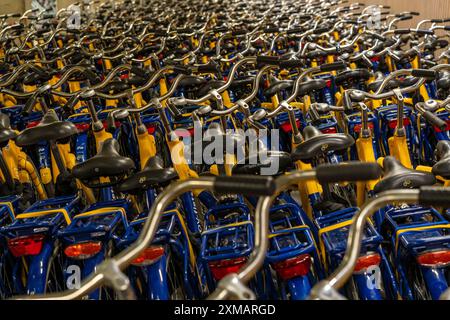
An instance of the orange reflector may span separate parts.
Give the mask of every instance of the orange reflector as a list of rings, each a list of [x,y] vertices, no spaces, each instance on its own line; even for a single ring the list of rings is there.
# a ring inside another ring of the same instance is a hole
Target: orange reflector
[[[419,264],[424,265],[422,266],[437,267],[444,267],[448,265],[450,265],[450,250],[440,250],[442,251],[438,251],[428,252],[421,255],[417,258]]]
[[[148,248],[147,248],[136,258],[131,262],[132,265],[139,266],[143,266],[151,264],[157,261],[164,253],[164,248],[160,246],[152,246]]]
[[[66,256],[75,259],[86,259],[91,257],[95,255],[100,252],[102,246],[101,242],[87,242],[83,243],[79,243],[72,245],[69,246],[65,248],[64,252]]]
[[[379,265],[381,261],[381,256],[377,253],[373,253],[365,256],[362,256],[358,258],[356,265],[354,269],[354,272],[358,272],[363,271],[369,267],[372,266]]]

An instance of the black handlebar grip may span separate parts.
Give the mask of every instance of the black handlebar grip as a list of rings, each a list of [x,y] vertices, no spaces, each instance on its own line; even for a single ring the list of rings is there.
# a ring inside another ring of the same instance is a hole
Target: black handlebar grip
[[[214,185],[214,191],[220,194],[238,194],[260,196],[269,196],[275,193],[276,189],[275,181],[272,177],[268,176],[239,175],[234,175],[232,176],[219,176],[215,178]]]
[[[155,30],[151,32],[156,36],[161,37],[159,36],[166,37],[168,35],[167,31],[163,30]]]
[[[146,78],[148,77],[148,75],[145,69],[135,66],[132,66],[130,70],[130,71],[136,75],[141,77]]]
[[[302,33],[303,32],[303,28],[292,28],[294,29],[290,29],[286,31],[286,35],[287,34]]]
[[[41,36],[42,36],[46,33],[50,32],[52,30],[49,28],[46,28],[36,31],[36,35]]]
[[[358,21],[354,19],[348,19],[343,22],[345,22],[351,24],[356,24],[354,25],[358,24]]]
[[[450,188],[442,187],[432,187],[429,186],[425,187],[421,187],[419,191],[419,204],[427,206],[437,206],[450,207]]]
[[[282,60],[279,64],[280,68],[285,69],[297,68],[305,66],[304,65],[304,63],[300,60]]]
[[[430,21],[433,23],[443,23],[444,21],[444,19],[431,19]]]
[[[194,32],[195,31],[191,28],[178,28],[180,29],[176,29],[177,33],[187,33],[189,34]]]
[[[302,14],[298,16],[299,19],[305,21],[305,20],[309,20],[313,18],[314,17],[310,14]],[[330,17],[331,19],[331,16]]]
[[[382,170],[380,166],[376,163],[362,162],[357,162],[356,161],[352,162],[344,163],[336,165],[319,165],[316,169],[316,176],[319,183],[343,182],[346,181],[363,181],[374,180],[378,178],[382,175]]]
[[[197,69],[199,73],[219,73],[220,71],[219,67],[217,64],[213,63],[207,63],[209,64],[205,64],[197,66]]]
[[[431,124],[434,126],[438,127],[441,130],[443,130],[447,127],[447,123],[441,119],[432,112],[427,110],[420,114]]]
[[[24,25],[20,24],[16,24],[16,25],[11,26],[11,29],[15,30],[20,31],[24,29]]]
[[[68,28],[66,31],[67,33],[78,34],[76,35],[81,34],[81,31],[78,29],[72,28]]]
[[[413,18],[413,16],[411,15],[403,15],[405,16],[401,16],[400,19],[402,21],[409,20]]]
[[[18,18],[22,17],[22,14],[20,13],[11,13],[13,14],[9,14],[8,17],[13,18]]]
[[[449,31],[450,31],[450,26],[446,26],[445,25],[444,30]]]
[[[415,31],[417,34],[426,35],[434,35],[434,32],[431,30],[417,29],[419,30],[415,30]]]
[[[371,35],[374,37],[374,38],[379,40],[383,42],[386,41],[386,37],[383,36],[379,34],[374,33],[374,34]]]
[[[278,27],[271,27],[267,28],[264,30],[262,31],[265,33],[276,33],[280,31]]]
[[[419,12],[409,12],[409,14],[417,16],[421,15],[420,14]]]
[[[174,73],[189,75],[193,72],[192,71],[190,67],[181,65],[176,65],[172,67],[174,68],[173,69]]]
[[[313,32],[315,34],[321,34],[326,32],[329,31],[330,28],[328,27],[319,27],[321,28],[314,29]]]
[[[411,73],[412,76],[416,77],[420,77],[428,79],[435,79],[437,74],[436,75],[436,71],[432,70],[422,69],[413,69]]]
[[[334,71],[341,70],[346,68],[346,64],[344,62],[340,61],[336,62],[327,64],[324,64],[320,66],[320,70],[323,72]]]
[[[444,19],[443,20],[444,24],[446,22],[450,22],[450,18],[446,18]]]
[[[279,65],[280,61],[280,58],[276,56],[257,56],[256,59],[257,64],[260,65]]]
[[[232,33],[233,36],[245,35],[246,34],[249,32],[247,29],[242,29],[238,30],[233,30]]]
[[[398,35],[403,34],[408,34],[412,31],[409,29],[401,28],[403,29],[398,29],[394,30],[394,34]]]
[[[46,20],[55,18],[55,15],[53,14],[47,13],[41,16],[41,20]]]

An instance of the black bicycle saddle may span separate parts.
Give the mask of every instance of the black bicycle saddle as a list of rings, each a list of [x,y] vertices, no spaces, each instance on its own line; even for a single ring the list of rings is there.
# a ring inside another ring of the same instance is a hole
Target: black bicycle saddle
[[[165,186],[172,181],[178,178],[177,172],[172,168],[165,168],[162,158],[157,155],[148,160],[143,169],[139,172],[131,176],[126,179],[118,186],[118,190],[122,192],[128,193],[132,193],[140,190],[144,190],[152,187],[161,186]]]
[[[76,126],[70,121],[60,121],[56,113],[53,109],[50,109],[43,117],[39,124],[37,126],[25,129],[17,136],[16,140],[16,144],[21,147],[26,146],[34,145],[42,141],[49,141],[53,140],[55,141],[62,140],[78,133]]]
[[[116,139],[111,138],[104,141],[96,155],[85,161],[74,166],[72,170],[72,175],[82,181],[88,181],[97,179],[101,177],[116,177],[125,175],[135,168],[135,165],[132,159],[120,155],[119,151],[120,147]]]
[[[304,141],[298,145],[292,153],[292,159],[295,161],[300,160],[307,163],[311,162],[311,160],[319,156],[324,155],[329,152],[344,152],[355,143],[354,138],[350,135],[342,133],[326,134],[322,133],[320,130],[313,126],[307,126],[303,131]]]
[[[374,192],[377,193],[388,190],[397,189],[414,188],[418,188],[422,186],[426,186],[435,184],[436,180],[433,174],[429,173],[406,168],[395,158],[391,156],[387,156],[383,162],[383,170],[384,174],[382,179],[376,184],[374,188]]]

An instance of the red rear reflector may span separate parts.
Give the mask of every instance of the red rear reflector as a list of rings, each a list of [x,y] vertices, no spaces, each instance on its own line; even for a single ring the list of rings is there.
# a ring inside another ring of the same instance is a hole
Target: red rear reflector
[[[83,243],[79,243],[72,245],[69,246],[65,248],[64,252],[67,257],[75,259],[86,259],[91,257],[95,255],[100,252],[102,246],[101,242],[87,242]]]
[[[389,127],[392,129],[396,128],[397,124],[397,119],[393,119],[395,120],[390,120],[388,123]],[[408,118],[404,118],[403,121],[403,125],[406,126],[410,125],[410,120]]]
[[[320,131],[325,134],[328,134],[337,133],[337,131],[335,127],[331,127],[323,129]]]
[[[75,124],[76,128],[80,131],[82,132],[86,131],[90,128],[90,124],[85,123],[81,123],[79,124]]]
[[[242,258],[229,259],[210,262],[208,264],[212,274],[215,280],[218,281],[220,280],[227,275],[233,273],[237,273],[245,264],[248,258],[244,257],[240,257]]]
[[[358,272],[363,271],[369,267],[372,266],[379,265],[381,261],[381,257],[378,253],[375,253],[371,254],[367,254],[369,255],[359,257],[357,261],[356,265],[354,269],[354,272]]]
[[[444,267],[450,265],[450,250],[443,250],[439,251],[436,251],[425,253],[421,255],[417,258],[419,264],[424,265],[422,266],[437,267]]]
[[[285,261],[274,263],[273,267],[281,279],[288,280],[300,276],[306,276],[310,270],[311,264],[311,258],[309,254],[304,254],[299,256],[285,260]]]
[[[356,124],[354,127],[354,131],[355,133],[359,133],[361,131],[362,125],[363,124]],[[370,130],[373,130],[374,126],[373,123],[368,123],[368,126]]]
[[[153,263],[163,256],[164,254],[164,248],[160,246],[151,246],[142,251],[139,256],[132,261],[131,264],[137,266],[143,266],[148,265]]]
[[[290,122],[289,121],[284,123],[280,126],[282,130],[286,133],[288,133],[292,131],[292,127]],[[301,121],[297,120],[296,121],[297,128],[301,127],[300,126],[300,122]]]
[[[119,121],[115,121],[114,124],[115,127],[118,128],[121,126],[121,122]],[[108,129],[109,128],[108,123],[107,121],[102,121],[104,128]]]
[[[23,237],[20,237],[8,240],[7,244],[10,251],[15,257],[19,257],[29,255],[35,255],[39,254],[42,248],[44,236],[43,234],[38,234],[36,235],[27,236]]]

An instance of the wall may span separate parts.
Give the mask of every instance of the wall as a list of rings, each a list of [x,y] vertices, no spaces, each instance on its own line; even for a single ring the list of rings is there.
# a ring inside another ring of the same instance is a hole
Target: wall
[[[373,0],[359,1],[351,0],[350,3],[364,2],[366,6],[372,4],[376,4],[387,5],[391,6],[390,12],[397,13],[407,11],[416,11],[420,13],[420,16],[416,17],[416,15],[413,20],[404,21],[398,24],[399,27],[409,27],[414,26],[421,20],[429,18],[450,18],[450,0]]]
[[[21,0],[0,0],[0,14],[23,12],[24,12],[25,8],[25,1]]]
[[[57,0],[57,7],[58,11],[60,9],[65,8],[72,4],[76,2],[78,2],[78,0]]]

